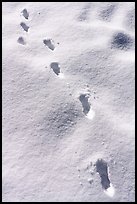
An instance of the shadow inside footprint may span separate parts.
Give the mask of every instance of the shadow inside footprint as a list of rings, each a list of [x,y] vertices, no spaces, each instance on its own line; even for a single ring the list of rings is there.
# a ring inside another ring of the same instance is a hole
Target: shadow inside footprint
[[[108,177],[108,170],[107,163],[102,159],[98,159],[96,163],[96,170],[99,174],[100,175],[102,187],[106,190],[107,189],[110,187],[110,181]]]
[[[112,41],[112,48],[127,49],[128,49],[132,46],[133,42],[132,38],[128,35],[123,33],[118,33],[114,35]]]
[[[46,39],[44,40],[43,41],[43,42],[47,47],[53,51],[55,48],[54,44],[53,44],[51,39]]]
[[[81,94],[79,97],[79,99],[82,104],[84,114],[87,115],[87,113],[88,113],[90,109],[90,105],[88,101],[88,97],[87,94]]]
[[[24,30],[24,31],[28,32],[29,26],[28,26],[23,22],[21,22],[20,25]]]
[[[56,75],[59,75],[60,73],[60,66],[58,62],[54,62],[50,64],[50,66],[53,70]]]
[[[25,19],[28,19],[29,15],[28,11],[26,10],[28,9],[23,9],[22,13]]]
[[[17,41],[19,44],[25,45],[26,43],[23,37],[19,37]]]

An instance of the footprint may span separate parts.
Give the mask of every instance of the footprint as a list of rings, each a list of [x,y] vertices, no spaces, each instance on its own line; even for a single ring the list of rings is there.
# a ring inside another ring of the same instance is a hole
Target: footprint
[[[93,119],[93,118],[95,114],[95,112],[93,111],[91,106],[89,102],[88,103],[89,94],[85,93],[87,94],[81,94],[79,97],[79,99],[81,103],[83,108],[83,112],[86,116],[87,118],[92,119]]]
[[[60,73],[60,67],[59,63],[55,62],[54,62],[50,64],[50,66],[53,70],[56,75],[59,75]]]
[[[60,68],[60,64],[57,62],[52,62],[50,65],[50,66],[56,75],[61,78],[64,78],[64,74],[62,72],[61,74]]]
[[[110,181],[108,177],[108,170],[107,163],[102,159],[98,159],[96,163],[96,169],[99,174],[101,178],[101,183],[103,188],[106,189],[110,187]]]
[[[79,99],[82,104],[84,114],[87,115],[87,113],[88,113],[90,109],[90,105],[88,101],[89,96],[86,94],[81,94],[79,97]]]
[[[102,10],[99,16],[103,19],[101,20],[110,21],[112,16],[113,15],[115,10],[116,10],[116,6],[114,5],[109,5],[106,9]]]
[[[55,48],[54,44],[53,43],[52,39],[46,39],[44,40],[43,41],[43,42],[47,47],[53,51]]]
[[[115,192],[114,187],[112,185],[108,176],[108,169],[107,162],[102,159],[98,159],[96,162],[96,170],[99,174],[101,179],[102,189],[103,187],[104,191],[108,196],[113,197],[113,196]]]
[[[135,9],[133,9],[129,11],[126,16],[124,21],[126,21],[124,23],[128,30],[129,29],[130,29],[134,31],[135,27]]]
[[[23,9],[23,11],[21,12],[26,20],[27,18],[28,20],[29,14],[28,12],[27,9]]]
[[[91,5],[89,4],[87,4],[82,10],[78,18],[79,21],[86,21],[88,19],[88,15],[90,10]]]
[[[28,26],[23,22],[21,22],[20,25],[24,30],[24,31],[28,32],[29,26]]]
[[[133,39],[127,34],[120,32],[118,33],[117,33],[113,36],[112,43],[112,48],[125,49],[130,49],[132,47],[133,43]]]
[[[17,41],[19,44],[25,45],[26,43],[23,37],[19,37]]]

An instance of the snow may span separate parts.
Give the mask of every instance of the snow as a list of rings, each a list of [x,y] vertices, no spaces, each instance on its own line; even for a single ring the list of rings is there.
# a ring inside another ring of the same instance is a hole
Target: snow
[[[106,194],[107,195],[111,197],[113,197],[115,193],[115,190],[113,186],[112,185],[111,183],[110,186],[107,190],[104,190],[104,191]]]
[[[2,136],[2,192],[3,202],[101,202],[135,202],[135,197],[135,117],[135,19],[135,2],[9,2],[2,2],[2,9],[2,86]]]

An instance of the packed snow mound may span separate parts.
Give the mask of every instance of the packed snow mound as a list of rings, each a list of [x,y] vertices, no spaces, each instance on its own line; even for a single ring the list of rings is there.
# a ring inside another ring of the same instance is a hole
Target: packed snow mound
[[[2,90],[3,118],[2,126],[3,138],[2,142],[3,148],[2,158],[3,163],[2,168],[3,172],[2,185],[3,202],[104,202],[135,202],[135,153],[134,134],[135,128],[135,80],[135,2],[10,2],[2,2],[2,18],[2,49],[3,53],[2,60],[2,82],[3,86]]]

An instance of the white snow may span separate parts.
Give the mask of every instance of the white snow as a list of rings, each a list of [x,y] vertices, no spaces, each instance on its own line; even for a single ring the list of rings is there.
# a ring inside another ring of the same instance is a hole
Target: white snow
[[[94,118],[95,114],[95,113],[92,109],[91,107],[90,110],[86,116],[87,118],[92,120]]]
[[[59,73],[58,77],[62,79],[66,78],[65,77],[63,73]]]
[[[135,196],[135,125],[135,2],[2,2],[2,123],[2,196],[3,202],[101,202],[135,202]],[[102,159],[98,166],[97,173],[97,159]],[[105,177],[101,176],[105,173]]]
[[[110,187],[106,190],[104,190],[105,194],[109,196],[109,197],[113,197],[115,193],[115,190],[112,184],[110,184]]]

